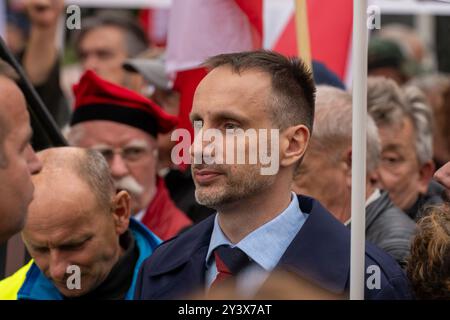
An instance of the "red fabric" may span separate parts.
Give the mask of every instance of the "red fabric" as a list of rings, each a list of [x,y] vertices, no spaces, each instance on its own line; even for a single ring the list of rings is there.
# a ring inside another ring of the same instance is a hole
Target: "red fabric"
[[[150,36],[150,32],[151,26],[150,28],[152,17],[152,9],[143,9],[139,11],[138,16],[138,20],[140,25],[144,31],[149,41],[151,40]]]
[[[157,9],[153,8],[151,9],[144,9],[140,10],[138,15],[139,23],[144,31],[151,46],[152,47],[165,47],[167,40],[168,14],[164,11],[168,11],[168,9]]]
[[[157,191],[155,197],[151,202],[141,222],[146,226],[160,238],[164,241],[176,236],[181,230],[193,224],[192,221],[180,210],[175,205],[170,197],[163,178],[157,177]]]
[[[308,0],[307,4],[308,8],[308,17],[311,47],[311,52],[313,59],[324,63],[342,79],[344,79],[346,70],[350,47],[352,30],[353,8],[353,0],[342,0],[338,1],[334,0]],[[297,42],[294,14],[289,21],[285,29],[273,48],[276,51],[288,56],[297,56]]]
[[[82,108],[92,104],[116,105],[124,108],[137,109],[147,112],[151,116],[156,119],[158,126],[158,132],[166,133],[173,129],[178,122],[178,118],[164,112],[163,109],[154,102],[135,92],[105,80],[96,75],[92,70],[87,70],[82,76],[78,84],[74,85],[73,89],[75,97],[75,109]]]
[[[255,48],[259,48],[262,46],[263,32],[263,0],[235,0],[237,4],[241,9],[248,17],[249,21],[253,28],[253,44]]]
[[[216,251],[214,254],[215,258],[215,262],[217,270],[217,274],[216,277],[212,283],[210,287],[211,288],[217,287],[218,285],[219,284],[232,277],[233,275],[226,265],[219,256]]]
[[[191,138],[193,138],[194,133],[192,125],[190,120],[189,115],[192,109],[193,97],[196,89],[201,80],[206,76],[207,72],[205,68],[198,68],[189,70],[177,72],[177,73],[173,88],[180,93],[179,123],[178,127],[188,129],[191,134]]]
[[[193,99],[195,91],[197,87],[200,82],[205,76],[207,72],[205,68],[198,68],[189,70],[177,72],[177,73],[173,88],[176,92],[177,90],[180,94],[179,110],[178,119],[178,127],[186,129],[190,132],[191,142],[192,144],[194,136],[194,132],[193,127],[190,120],[189,115],[192,109]],[[187,170],[189,164],[182,163],[178,166],[181,171]],[[181,153],[180,155],[181,159],[183,156]]]
[[[174,2],[174,6],[180,6],[180,12],[177,11],[179,19],[173,19],[172,24],[172,29],[169,29],[168,56],[169,61],[171,49],[176,53],[173,59],[178,62],[179,55],[186,60],[186,53],[187,49],[194,49],[197,54],[193,56],[187,55],[189,59],[198,62],[196,66],[205,60],[205,52],[210,52],[212,46],[216,50],[216,54],[230,52],[229,44],[234,43],[239,47],[241,43],[236,44],[234,40],[223,38],[221,34],[207,34],[206,36],[201,33],[189,34],[186,35],[186,29],[181,26],[181,22],[188,23],[195,25],[196,21],[192,19],[192,14],[196,13],[194,6],[186,4],[184,0]],[[208,72],[203,68],[186,69],[179,71],[182,68],[175,68],[176,74],[173,89],[180,93],[179,124],[177,127],[187,129],[190,133],[192,143],[194,132],[189,116],[192,109],[193,96],[199,83]],[[242,12],[247,17],[248,21],[252,28],[252,36],[248,44],[248,51],[252,48],[261,48],[263,29],[263,0],[234,0],[238,8],[237,10],[240,17]],[[208,4],[211,10],[221,4],[213,2]],[[242,36],[239,33],[240,30],[236,30],[232,35],[238,38]],[[170,34],[178,41],[170,42]],[[181,11],[181,6],[187,6],[183,8],[192,12]],[[181,164],[180,169],[185,169],[186,165]],[[195,3],[198,7],[201,1],[196,1]],[[189,37],[193,37],[192,41],[186,41]],[[185,42],[183,51],[183,47],[179,45]],[[199,11],[206,10],[203,6]],[[216,39],[222,39],[217,43]],[[212,19],[212,23],[217,22]]]

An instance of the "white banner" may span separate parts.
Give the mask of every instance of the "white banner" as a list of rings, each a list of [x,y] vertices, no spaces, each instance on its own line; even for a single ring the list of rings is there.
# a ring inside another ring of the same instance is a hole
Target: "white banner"
[[[450,4],[443,0],[439,1],[428,1],[406,0],[398,0],[394,1],[390,0],[371,0],[368,4],[380,6],[381,11],[381,15],[385,14],[416,15],[450,15]]]
[[[78,5],[81,7],[104,8],[166,8],[170,8],[171,4],[172,4],[172,0],[65,0],[66,5]]]

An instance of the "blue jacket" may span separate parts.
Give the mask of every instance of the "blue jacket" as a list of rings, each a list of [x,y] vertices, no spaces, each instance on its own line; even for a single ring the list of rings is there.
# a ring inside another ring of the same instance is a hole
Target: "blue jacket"
[[[62,300],[63,298],[57,289],[49,279],[44,276],[44,275],[34,262],[32,263],[29,268],[24,281],[17,294],[17,300]],[[135,238],[135,242],[139,250],[139,257],[135,267],[132,283],[125,297],[125,299],[129,300],[133,298],[133,294],[135,290],[136,281],[140,267],[144,260],[152,254],[154,250],[161,242],[157,236],[155,235],[139,222],[133,218],[131,218],[129,228]]]
[[[299,196],[299,201],[302,212],[308,213],[309,217],[280,260],[278,267],[283,267],[295,272],[323,288],[338,294],[348,291],[350,270],[350,231],[330,214],[319,202],[309,197]],[[206,265],[205,260],[214,223],[214,215],[195,226],[157,248],[152,256],[143,263],[136,286],[135,299],[177,299],[182,298],[196,290],[204,288]],[[387,254],[373,245],[367,243],[365,258],[366,269],[371,265],[378,265],[380,269],[381,289],[370,289],[365,286],[365,299],[412,299],[407,279],[396,261]],[[368,272],[366,279],[372,275]]]

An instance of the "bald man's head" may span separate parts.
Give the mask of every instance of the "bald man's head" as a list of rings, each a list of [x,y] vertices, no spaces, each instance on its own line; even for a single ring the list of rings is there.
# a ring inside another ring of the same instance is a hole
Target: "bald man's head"
[[[123,252],[120,246],[119,237],[128,229],[130,213],[130,197],[124,190],[116,194],[107,163],[98,152],[79,148],[67,147],[48,149],[37,154],[43,164],[43,170],[32,179],[35,185],[35,197],[29,208],[28,220],[23,231],[23,237],[30,254],[40,269],[55,285],[64,296],[71,297],[83,295],[93,290],[103,282]],[[81,289],[70,290],[67,285],[67,268],[73,264],[81,268]]]
[[[64,185],[71,184],[75,178],[86,185],[86,189],[93,193],[97,198],[99,205],[108,207],[115,192],[114,183],[110,174],[109,168],[107,163],[102,155],[96,151],[72,147],[64,147],[60,148],[54,148],[43,150],[37,154],[44,167],[40,174],[33,176],[34,181],[47,184],[46,187],[56,190],[64,191],[68,186]],[[62,183],[61,187],[56,182]]]

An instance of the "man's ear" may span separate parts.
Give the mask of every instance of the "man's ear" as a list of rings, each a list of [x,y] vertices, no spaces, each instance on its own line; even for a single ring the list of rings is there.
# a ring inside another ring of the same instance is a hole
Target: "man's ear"
[[[346,186],[351,189],[352,181],[352,149],[353,148],[349,147],[343,151],[342,156],[343,154],[342,165],[344,166],[345,178]]]
[[[129,221],[131,213],[131,204],[130,206],[131,200],[129,194],[125,191],[120,191],[114,196],[113,201],[113,211],[112,213],[114,217],[115,228],[118,235],[125,233],[129,226]]]
[[[433,175],[435,171],[435,165],[433,161],[429,160],[424,164],[420,167],[419,174],[419,192],[422,194],[426,194],[428,190],[429,184],[431,181],[433,177]]]
[[[306,150],[310,137],[310,131],[306,126],[302,125],[298,125],[290,127],[283,131],[280,137],[280,166],[284,167],[288,167],[299,161],[303,156]]]

